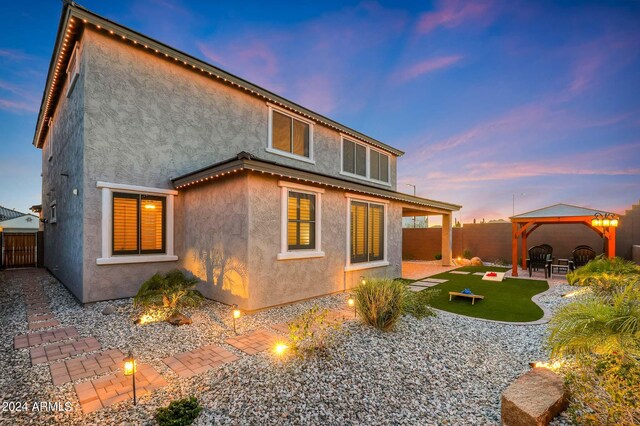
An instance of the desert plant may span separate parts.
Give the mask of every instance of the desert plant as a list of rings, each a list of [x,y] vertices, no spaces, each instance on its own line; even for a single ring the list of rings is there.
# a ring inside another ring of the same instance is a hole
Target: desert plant
[[[630,261],[618,257],[608,258],[601,255],[585,265],[567,274],[567,279],[570,285],[590,285],[595,281],[601,278],[602,274],[609,276],[617,275],[621,276],[630,275],[640,276],[640,266]]]
[[[195,289],[195,287],[199,281],[196,277],[186,277],[182,271],[178,270],[174,270],[162,275],[157,273],[143,283],[138,292],[134,298],[134,306],[146,308],[150,307],[157,308],[161,308],[169,313],[174,313],[185,307],[192,306],[197,306],[202,302],[204,298],[200,292]]]
[[[587,425],[623,425],[640,424],[640,365],[626,362],[621,358],[614,355],[600,356],[591,356],[581,357],[572,366],[565,379],[565,383],[572,397],[572,403],[569,412],[576,424]]]
[[[198,400],[194,396],[174,401],[173,401],[166,407],[158,408],[155,415],[155,419],[160,426],[186,426],[192,424],[201,412],[202,408]]]
[[[354,293],[356,306],[361,318],[364,322],[377,328],[383,331],[389,331],[394,327],[397,321],[403,313],[404,301],[406,293],[405,286],[402,282],[391,279],[370,279],[355,288]]]
[[[467,259],[471,259],[472,258],[472,254],[470,250],[466,249],[463,252],[463,258]]]
[[[417,292],[413,292],[407,289],[406,291],[404,305],[403,309],[405,313],[413,316],[418,319],[422,319],[422,318],[435,315],[435,311],[430,307],[430,301],[441,291],[438,289],[428,289]]]
[[[563,307],[555,314],[550,323],[550,333],[548,341],[554,356],[573,355],[606,355],[616,353],[631,362],[638,362],[640,358],[640,289],[636,286],[631,285],[618,288],[606,300],[596,294],[588,294]]]
[[[435,256],[435,260],[440,260],[442,259],[442,255],[441,253],[437,253]]]
[[[332,321],[327,318],[329,311],[326,309],[321,309],[316,305],[289,324],[289,334],[292,350],[300,356],[304,356],[323,352],[333,343],[337,335],[336,332],[340,326],[339,321]]]

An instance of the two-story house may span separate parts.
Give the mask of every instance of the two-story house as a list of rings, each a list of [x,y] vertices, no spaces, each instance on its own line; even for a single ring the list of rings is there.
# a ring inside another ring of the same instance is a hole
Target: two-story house
[[[361,276],[401,276],[402,216],[443,215],[443,263],[451,261],[451,213],[461,206],[396,192],[397,160],[402,152],[202,61],[73,4],[65,2],[33,142],[42,151],[43,177],[42,199],[46,266],[82,303],[133,296],[142,282],[155,273],[177,268],[188,270],[203,280],[200,289],[206,297],[252,310],[341,291],[358,284]]]

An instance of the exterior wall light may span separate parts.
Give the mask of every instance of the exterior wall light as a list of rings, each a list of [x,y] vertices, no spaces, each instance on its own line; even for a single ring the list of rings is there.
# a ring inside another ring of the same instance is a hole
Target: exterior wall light
[[[131,351],[129,351],[128,355],[123,359],[124,363],[123,374],[126,376],[132,375],[133,395],[133,401],[134,405],[137,405],[136,386],[135,374],[137,369],[136,361]]]
[[[594,217],[591,221],[591,225],[594,227],[618,227],[619,221],[613,213],[601,213],[597,212],[599,213],[595,213]]]

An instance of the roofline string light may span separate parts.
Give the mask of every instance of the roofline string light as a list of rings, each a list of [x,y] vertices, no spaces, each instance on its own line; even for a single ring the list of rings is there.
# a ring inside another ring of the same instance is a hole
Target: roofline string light
[[[374,146],[395,155],[401,155],[393,150],[359,136],[348,130],[341,128],[302,111],[296,109],[279,101],[228,79],[220,75],[213,73],[191,63],[191,69],[216,78],[270,102],[281,107],[350,136],[356,139]],[[46,120],[49,116],[49,111],[54,89],[58,82],[58,73],[67,45],[69,36],[75,20],[72,15],[69,20],[69,24],[66,32],[64,45],[58,58],[56,69],[47,99],[45,111],[41,124],[37,141],[38,146],[42,138],[42,129]],[[131,37],[124,34],[119,34],[116,30],[104,28],[98,24],[89,23],[87,19],[82,19],[83,24],[93,25],[98,30],[104,31],[116,37],[120,37],[124,40],[130,40],[133,44],[169,58],[169,54],[160,52],[158,49],[152,48],[145,44]],[[183,62],[186,67],[190,64],[187,61],[174,57],[175,61]]]

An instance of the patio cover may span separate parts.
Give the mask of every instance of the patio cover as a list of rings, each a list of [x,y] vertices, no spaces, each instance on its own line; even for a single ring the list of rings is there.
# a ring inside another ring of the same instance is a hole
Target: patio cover
[[[602,214],[612,214],[603,210],[598,210],[565,204],[557,204],[510,217],[512,224],[512,276],[518,276],[517,266],[518,260],[518,238],[521,237],[522,262],[522,268],[526,270],[527,238],[534,230],[543,225],[548,224],[582,224],[592,229],[605,240],[605,251],[608,257],[615,257],[616,227],[594,227],[591,222],[597,213]],[[618,215],[613,214],[615,219],[619,219]]]

